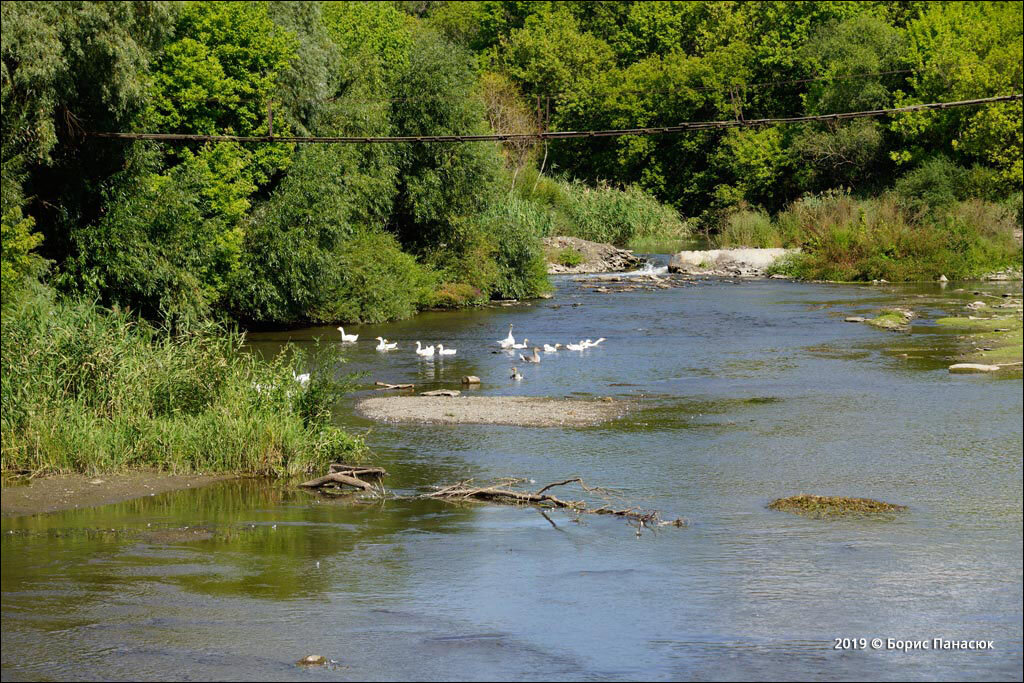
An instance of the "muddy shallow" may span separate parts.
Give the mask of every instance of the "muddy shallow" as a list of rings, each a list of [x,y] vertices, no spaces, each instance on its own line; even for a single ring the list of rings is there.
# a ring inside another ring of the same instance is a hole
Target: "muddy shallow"
[[[95,476],[76,474],[46,476],[29,480],[16,477],[4,478],[2,493],[2,516],[13,516],[46,513],[61,510],[100,506],[146,496],[152,496],[169,491],[204,486],[230,477],[222,475],[176,475],[153,471],[140,471],[118,474],[106,474]]]

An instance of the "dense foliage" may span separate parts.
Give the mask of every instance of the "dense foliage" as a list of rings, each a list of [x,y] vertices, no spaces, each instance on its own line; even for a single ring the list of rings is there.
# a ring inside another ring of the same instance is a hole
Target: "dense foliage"
[[[49,263],[49,281],[60,289],[175,323],[221,317],[268,324],[384,320],[410,315],[422,307],[536,295],[547,286],[538,238],[557,232],[635,245],[682,238],[693,226],[711,232],[734,230],[737,221],[771,221],[806,197],[845,193],[860,201],[889,192],[916,230],[946,230],[962,201],[1007,202],[1022,185],[1021,102],[841,122],[657,136],[507,143],[331,146],[219,143],[172,145],[95,139],[82,132],[140,130],[188,133],[258,135],[279,135],[407,135],[631,127],[699,120],[836,112],[1021,92],[1022,14],[1021,3],[833,2],[281,2],[62,2],[15,1],[2,4],[3,299]]]

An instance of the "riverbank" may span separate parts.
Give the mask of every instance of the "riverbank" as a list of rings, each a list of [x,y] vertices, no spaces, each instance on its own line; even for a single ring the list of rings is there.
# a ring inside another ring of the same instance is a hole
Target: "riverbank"
[[[194,474],[186,475],[171,474],[154,470],[145,470],[97,476],[78,474],[54,475],[25,482],[14,478],[5,479],[0,496],[0,514],[5,517],[41,514],[65,510],[100,506],[181,489],[196,488],[234,477],[229,475]]]
[[[123,310],[104,309],[85,299],[59,299],[48,291],[4,305],[2,345],[2,471],[52,474],[124,472],[146,467],[181,473],[222,473],[278,476],[316,472],[335,460],[360,458],[363,442],[330,423],[332,403],[352,386],[333,371],[343,362],[335,345],[293,350],[263,360],[245,350],[245,336],[224,326],[200,324],[173,332],[152,325]]]

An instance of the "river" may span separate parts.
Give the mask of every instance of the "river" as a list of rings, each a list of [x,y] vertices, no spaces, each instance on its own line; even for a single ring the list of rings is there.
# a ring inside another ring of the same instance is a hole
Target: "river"
[[[635,406],[621,421],[581,429],[374,424],[352,412],[351,400],[338,407],[338,421],[363,433],[389,472],[388,488],[406,494],[466,478],[526,477],[542,483],[574,476],[618,490],[624,500],[690,520],[687,528],[636,529],[621,520],[553,513],[546,518],[534,509],[421,501],[363,502],[325,499],[271,481],[233,481],[96,508],[3,520],[3,679],[99,680],[389,680],[630,680],[729,679],[1020,680],[1022,673],[1022,380],[948,374],[953,338],[930,323],[976,295],[934,285],[845,286],[786,282],[706,280],[678,289],[601,294],[561,277],[554,298],[516,306],[424,314],[400,323],[345,329],[361,335],[343,372],[367,372],[366,379],[451,388],[467,373],[481,377],[480,395],[611,396]],[[773,498],[801,493],[869,497],[910,506],[908,512],[877,518],[811,519],[765,508]],[[512,322],[516,335],[540,343],[606,337],[604,344],[582,353],[559,352],[536,366],[518,365],[525,379],[509,380],[510,356],[491,353]],[[908,336],[843,322],[843,316],[908,303],[921,315]],[[283,342],[339,341],[333,327],[250,335],[254,350],[273,354]],[[455,357],[424,361],[410,351],[416,340],[458,348]],[[934,639],[992,641],[992,650],[938,650]],[[297,658],[321,653],[335,662],[323,668],[297,668]],[[401,350],[383,355],[373,350],[377,334],[399,342]],[[1022,293],[1018,284],[970,285],[990,293]],[[888,641],[924,641],[930,649],[891,650]]]

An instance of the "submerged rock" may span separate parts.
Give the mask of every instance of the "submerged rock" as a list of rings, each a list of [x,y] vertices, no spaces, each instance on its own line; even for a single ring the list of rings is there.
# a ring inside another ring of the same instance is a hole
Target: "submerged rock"
[[[296,664],[302,666],[324,666],[328,663],[326,657],[319,655],[309,655],[297,661]]]

